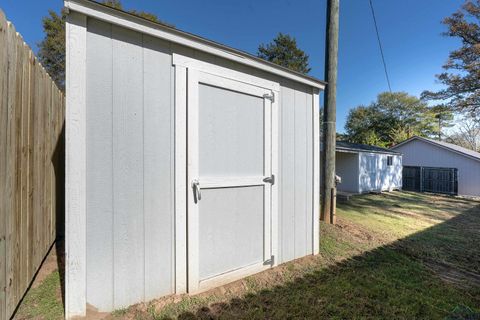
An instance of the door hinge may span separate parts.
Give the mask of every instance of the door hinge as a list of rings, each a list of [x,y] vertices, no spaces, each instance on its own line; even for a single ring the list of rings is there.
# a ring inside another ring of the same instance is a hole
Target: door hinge
[[[272,103],[275,102],[275,97],[274,93],[270,93],[272,94],[265,94],[264,93],[263,98],[270,100]]]
[[[273,266],[274,264],[275,259],[274,261],[274,255],[271,255],[271,258],[263,262],[265,263],[262,264],[266,265],[270,265]]]
[[[275,175],[273,174],[269,177],[267,177],[263,179],[263,182],[269,183],[273,185],[275,184]]]

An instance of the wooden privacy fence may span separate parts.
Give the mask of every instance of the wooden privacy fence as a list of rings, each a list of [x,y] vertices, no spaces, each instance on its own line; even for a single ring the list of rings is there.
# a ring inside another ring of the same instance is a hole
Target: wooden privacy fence
[[[0,10],[0,319],[7,319],[11,317],[56,237],[57,216],[63,216],[63,149],[64,95],[57,87],[12,25]]]

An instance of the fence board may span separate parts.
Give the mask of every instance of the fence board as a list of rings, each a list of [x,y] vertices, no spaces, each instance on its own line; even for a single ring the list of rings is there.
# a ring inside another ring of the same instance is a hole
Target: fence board
[[[7,175],[6,182],[6,194],[7,198],[5,202],[6,210],[6,275],[6,309],[7,314],[12,313],[11,305],[14,305],[15,295],[12,284],[13,280],[14,260],[16,256],[13,246],[15,242],[13,229],[15,214],[15,136],[14,134],[16,121],[15,122],[16,73],[16,66],[15,62],[16,58],[16,32],[14,26],[9,23],[7,31],[7,38],[8,66],[7,75],[8,79],[7,104],[7,128],[6,137],[7,141],[6,160]]]
[[[0,9],[0,45],[2,45],[2,50],[0,50],[0,76],[0,90],[0,319],[2,319],[6,313],[6,292],[4,289],[6,286],[6,258],[2,258],[6,256],[5,236],[6,234],[6,202],[8,198],[6,195],[6,162],[7,146],[6,142],[7,124],[7,114],[8,116],[7,105],[8,101],[7,96],[8,89],[7,84],[8,76],[7,78],[8,53],[4,45],[8,42],[7,26],[7,22],[2,11]]]
[[[48,75],[12,24],[7,21],[0,9],[0,77],[0,320],[7,319],[11,317],[57,235],[56,231],[57,215],[63,213],[62,201],[63,193],[63,142],[64,110],[65,104],[63,94]]]

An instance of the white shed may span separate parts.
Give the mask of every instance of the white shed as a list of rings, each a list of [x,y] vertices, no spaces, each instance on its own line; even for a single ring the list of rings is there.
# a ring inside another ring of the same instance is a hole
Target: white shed
[[[415,136],[391,148],[391,149],[403,153],[404,177],[404,184],[406,188],[413,190],[435,192],[473,196],[480,196],[480,153],[449,143]]]
[[[338,191],[342,192],[355,193],[353,194],[372,192],[389,191],[402,188],[402,155],[394,151],[379,147],[341,141],[337,141],[336,150],[336,174],[341,177],[342,181],[337,187]]]
[[[194,293],[214,287],[300,257],[319,252],[319,93],[325,86],[324,82],[270,63],[238,50],[87,0],[66,0],[65,5],[69,11],[66,29],[66,98],[66,317],[85,316],[87,307],[100,311],[108,311],[171,294]]]

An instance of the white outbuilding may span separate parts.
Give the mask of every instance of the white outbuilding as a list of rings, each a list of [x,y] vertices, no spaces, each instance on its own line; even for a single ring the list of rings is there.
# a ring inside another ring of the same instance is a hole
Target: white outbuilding
[[[336,174],[341,177],[341,182],[337,187],[338,192],[343,192],[356,194],[374,192],[390,191],[402,188],[402,155],[395,151],[379,147],[341,141],[337,141],[336,148]]]
[[[167,295],[199,292],[304,256],[319,253],[319,93],[326,86],[324,82],[265,61],[251,55],[179,30],[87,0],[67,0],[66,51],[66,303],[66,317],[85,316],[87,308],[104,312]]]
[[[416,136],[398,144],[390,149],[403,153],[403,180],[404,190],[421,191],[472,196],[480,196],[480,153],[474,151],[457,145],[441,141]]]

